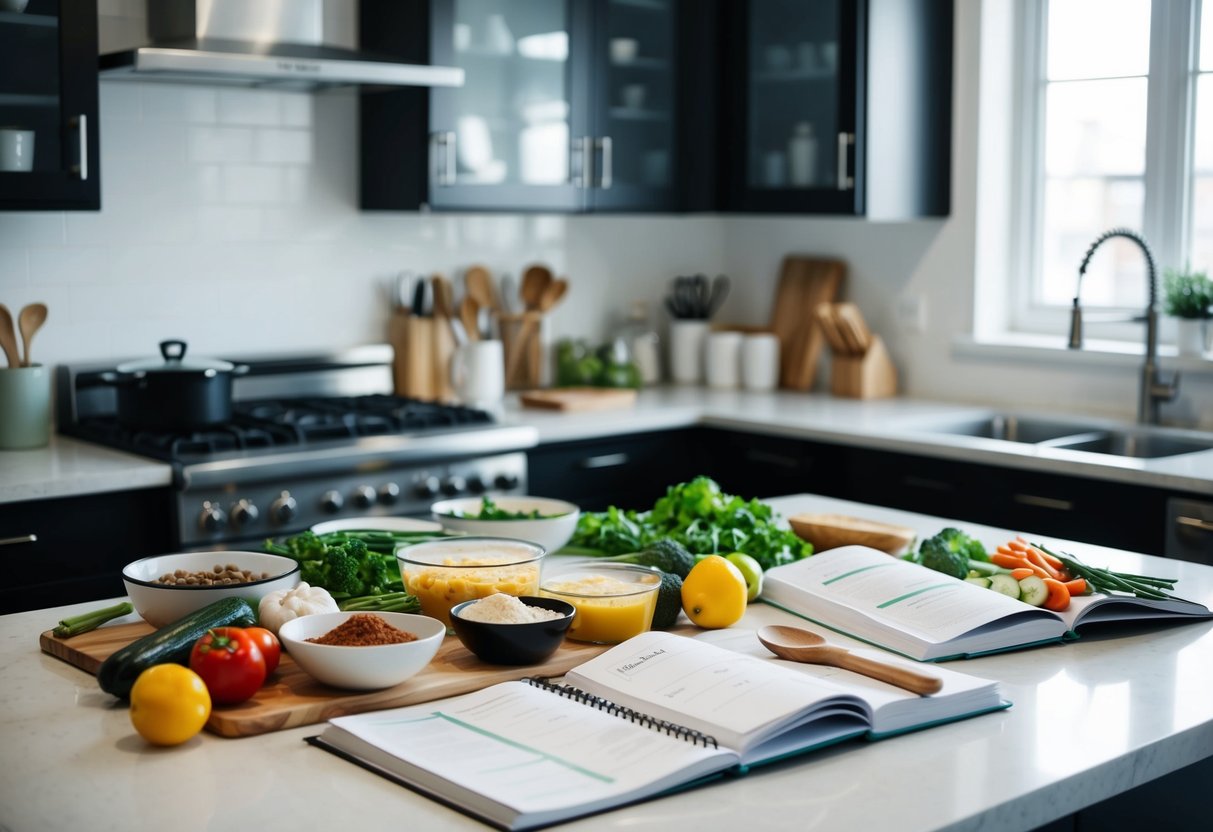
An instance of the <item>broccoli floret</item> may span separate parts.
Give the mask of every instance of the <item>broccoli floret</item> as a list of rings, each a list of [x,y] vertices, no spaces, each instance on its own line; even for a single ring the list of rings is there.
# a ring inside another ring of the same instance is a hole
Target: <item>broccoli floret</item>
[[[686,548],[676,541],[668,538],[663,538],[650,544],[642,551],[603,559],[609,561],[629,563],[655,567],[664,572],[676,575],[680,578],[685,578],[695,563],[694,557]]]
[[[948,527],[932,537],[925,539],[919,549],[916,561],[924,566],[961,579],[967,577],[973,565],[970,561],[987,562],[988,556],[981,542],[956,528]]]
[[[332,593],[356,596],[364,594],[364,585],[359,576],[361,563],[356,557],[351,554],[347,546],[333,546],[326,551],[323,563],[327,578],[322,585]]]
[[[327,548],[324,542],[312,531],[306,531],[286,539],[285,543],[294,558],[302,561],[323,559]]]

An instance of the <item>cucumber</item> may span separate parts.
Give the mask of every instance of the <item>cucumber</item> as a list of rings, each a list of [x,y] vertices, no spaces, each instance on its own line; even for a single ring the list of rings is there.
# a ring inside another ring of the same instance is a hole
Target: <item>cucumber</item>
[[[1048,597],[1049,591],[1040,576],[1032,575],[1019,580],[1020,600],[1033,606],[1042,606]]]
[[[991,584],[990,579],[979,576],[972,576],[965,578],[966,582],[973,584],[982,588],[990,588]]]
[[[136,679],[147,668],[157,664],[172,663],[187,665],[193,644],[209,630],[218,627],[240,627],[253,626],[256,622],[256,615],[248,602],[241,598],[226,598],[214,602],[119,650],[106,659],[98,670],[98,681],[102,690],[122,699],[128,698]]]
[[[1009,575],[1000,574],[991,576],[990,581],[990,589],[1015,599],[1021,599],[1021,584]]]

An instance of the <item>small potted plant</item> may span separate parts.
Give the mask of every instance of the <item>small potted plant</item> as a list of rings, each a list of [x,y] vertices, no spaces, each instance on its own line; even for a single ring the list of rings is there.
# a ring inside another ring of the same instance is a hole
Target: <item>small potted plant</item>
[[[1164,313],[1178,318],[1178,346],[1180,354],[1200,356],[1205,352],[1207,341],[1207,323],[1213,312],[1213,283],[1205,272],[1187,269],[1168,269],[1164,274]]]

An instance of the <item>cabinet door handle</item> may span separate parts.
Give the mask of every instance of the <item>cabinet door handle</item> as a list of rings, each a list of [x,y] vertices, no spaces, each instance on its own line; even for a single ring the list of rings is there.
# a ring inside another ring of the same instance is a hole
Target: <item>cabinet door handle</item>
[[[601,153],[601,165],[598,186],[604,190],[612,188],[613,176],[613,145],[611,137],[605,136],[594,139],[595,148]]]
[[[574,139],[571,148],[570,165],[572,185],[576,188],[583,189],[592,187],[593,181],[593,140],[588,135]]]
[[[456,184],[457,175],[456,168],[456,133],[452,131],[440,131],[432,134],[431,139],[433,149],[434,171],[434,179],[436,186],[451,186]]]
[[[792,458],[773,452],[750,449],[745,452],[745,458],[747,462],[757,463],[776,466],[792,470],[800,468],[800,462],[796,459]]]
[[[1176,518],[1176,524],[1205,532],[1213,532],[1213,523],[1199,518],[1181,515]]]
[[[1072,501],[1035,495],[1017,493],[1012,496],[1013,501],[1022,505],[1064,511],[1070,511],[1075,507]]]
[[[837,189],[841,191],[851,190],[854,186],[854,179],[848,174],[849,148],[854,144],[855,134],[846,132],[838,132],[837,174]]]
[[[625,465],[631,460],[627,453],[613,453],[585,458],[579,462],[579,467],[583,469],[598,469],[615,467],[619,467]]]
[[[84,182],[88,179],[88,151],[87,128],[87,114],[81,114],[69,120],[69,126],[77,128],[78,148],[78,162],[71,167],[71,172]]]
[[[35,533],[26,535],[0,539],[0,546],[13,545],[27,543],[33,543],[37,541],[37,537]]]

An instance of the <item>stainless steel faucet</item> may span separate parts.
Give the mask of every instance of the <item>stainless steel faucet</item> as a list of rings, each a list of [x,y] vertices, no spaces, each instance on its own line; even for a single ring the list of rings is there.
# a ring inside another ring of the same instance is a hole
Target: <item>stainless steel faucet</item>
[[[1133,241],[1140,247],[1146,259],[1148,272],[1148,303],[1144,315],[1127,319],[1115,319],[1146,323],[1145,356],[1140,378],[1137,419],[1141,424],[1159,424],[1159,402],[1172,401],[1178,393],[1179,373],[1175,373],[1169,383],[1163,380],[1157,361],[1157,342],[1158,316],[1156,308],[1156,273],[1153,255],[1145,241],[1140,235],[1126,228],[1113,228],[1100,235],[1089,247],[1079,268],[1079,277],[1071,312],[1071,323],[1068,345],[1069,349],[1082,349],[1082,325],[1083,315],[1079,300],[1082,278],[1096,249],[1107,240],[1116,237],[1123,237]]]

